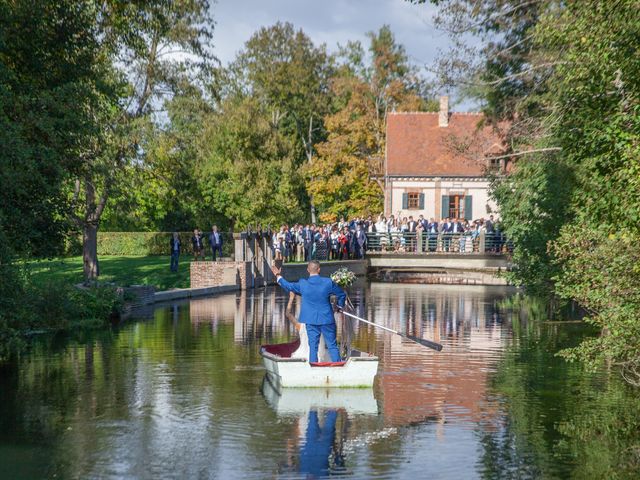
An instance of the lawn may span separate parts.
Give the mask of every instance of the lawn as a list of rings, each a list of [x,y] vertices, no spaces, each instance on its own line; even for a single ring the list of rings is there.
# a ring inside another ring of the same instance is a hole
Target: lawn
[[[154,285],[157,290],[165,290],[173,288],[188,288],[190,283],[189,266],[189,259],[182,257],[177,274],[169,270],[170,256],[100,256],[100,282],[112,282],[120,286],[126,286],[139,284]],[[29,262],[27,266],[34,282],[39,284],[54,283],[78,283],[83,281],[82,264],[82,256]]]

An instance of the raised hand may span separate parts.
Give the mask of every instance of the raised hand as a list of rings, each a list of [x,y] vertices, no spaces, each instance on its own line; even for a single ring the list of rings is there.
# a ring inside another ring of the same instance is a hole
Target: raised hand
[[[276,266],[277,265],[272,265],[271,268],[271,270],[274,276],[282,275],[281,274],[281,268]]]

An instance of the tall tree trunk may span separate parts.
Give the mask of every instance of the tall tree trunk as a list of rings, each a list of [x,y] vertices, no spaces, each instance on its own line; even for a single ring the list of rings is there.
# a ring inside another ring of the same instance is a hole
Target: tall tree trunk
[[[304,136],[302,136],[302,140],[304,145],[308,163],[311,164],[313,159],[313,115],[309,119],[308,140],[305,140]],[[310,204],[310,208],[311,220],[312,224],[317,224],[316,213],[316,209],[313,200],[313,195],[309,194]]]
[[[108,196],[108,188],[106,185],[98,203],[96,200],[96,188],[89,173],[84,178],[85,196],[85,214],[82,220],[83,240],[83,268],[85,283],[89,283],[96,280],[100,273],[97,252],[97,236],[100,219],[105,207]]]
[[[310,194],[310,206],[311,220],[312,224],[316,224],[317,223],[316,216],[316,211],[315,207],[313,203],[313,198]]]
[[[87,283],[97,279],[99,275],[99,263],[97,253],[97,236],[98,228],[97,224],[85,222],[83,226],[83,268],[85,283]]]

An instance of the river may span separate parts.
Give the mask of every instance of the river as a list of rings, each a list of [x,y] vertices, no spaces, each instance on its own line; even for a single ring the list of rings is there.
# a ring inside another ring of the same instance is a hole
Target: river
[[[574,345],[591,333],[583,323],[547,321],[545,306],[527,300],[510,288],[360,283],[349,289],[358,313],[386,326],[443,343],[444,349],[439,353],[366,325],[355,325],[354,347],[379,354],[381,361],[374,388],[334,392],[310,389],[275,392],[264,380],[259,345],[293,339],[295,330],[284,320],[285,294],[274,288],[157,306],[144,317],[113,330],[40,338],[19,358],[0,367],[0,478],[157,479],[312,478],[338,474],[355,478],[634,478],[640,470],[640,394],[623,383],[617,372],[605,369],[591,373],[554,355],[561,348]]]

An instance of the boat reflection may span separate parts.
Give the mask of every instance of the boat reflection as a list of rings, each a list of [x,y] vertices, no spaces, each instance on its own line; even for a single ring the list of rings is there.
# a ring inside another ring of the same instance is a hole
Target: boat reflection
[[[352,414],[378,415],[378,405],[372,389],[366,388],[276,388],[265,375],[262,385],[261,391],[269,406],[280,416],[297,416],[304,414],[313,409],[342,409]]]
[[[293,431],[287,440],[287,459],[279,465],[279,473],[285,476],[290,473],[301,473],[307,478],[314,478],[349,473],[346,466],[345,449],[353,416],[378,416],[378,407],[372,389],[315,388],[311,389],[276,389],[265,375],[261,390],[268,405],[282,418],[295,417]]]

